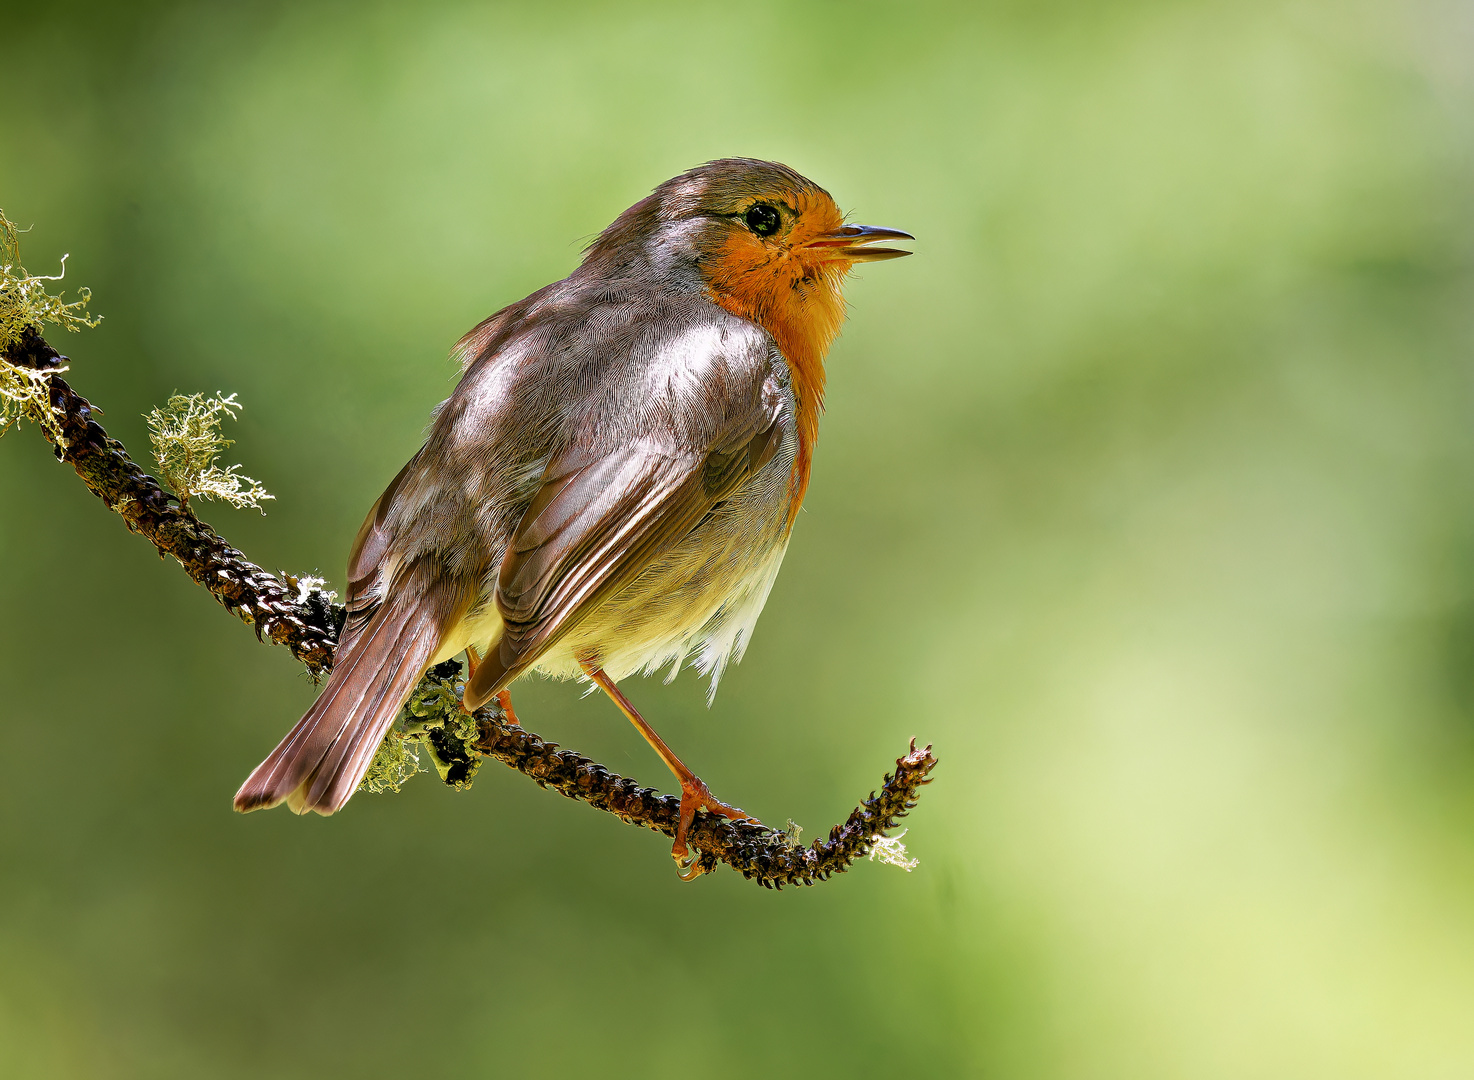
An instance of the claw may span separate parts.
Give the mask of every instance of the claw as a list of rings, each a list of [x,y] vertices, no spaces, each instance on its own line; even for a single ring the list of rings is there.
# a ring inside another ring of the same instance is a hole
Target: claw
[[[700,863],[700,855],[688,853],[685,859],[680,856],[675,857],[676,864],[679,878],[684,882],[691,882],[704,873]]]
[[[692,853],[686,841],[687,833],[697,811],[703,809],[731,820],[750,821],[761,824],[756,818],[739,809],[728,805],[713,797],[704,781],[692,776],[682,782],[681,808],[676,838],[672,850],[672,857],[676,862],[679,875],[683,881],[692,881],[704,872],[700,867],[700,853]]]

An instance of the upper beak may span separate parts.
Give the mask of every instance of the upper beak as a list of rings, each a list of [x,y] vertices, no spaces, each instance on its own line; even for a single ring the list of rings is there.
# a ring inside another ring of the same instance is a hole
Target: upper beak
[[[850,224],[810,241],[806,246],[833,250],[834,255],[854,261],[880,261],[907,256],[913,252],[894,248],[866,246],[882,240],[915,240],[912,235],[900,230],[882,227]]]

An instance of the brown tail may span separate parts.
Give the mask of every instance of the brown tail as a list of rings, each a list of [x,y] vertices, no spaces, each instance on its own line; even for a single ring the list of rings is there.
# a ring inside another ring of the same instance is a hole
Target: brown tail
[[[344,641],[330,679],[320,697],[276,748],[252,773],[234,797],[235,810],[246,812],[286,802],[299,814],[312,810],[327,816],[341,808],[355,792],[396,714],[425,671],[441,637],[442,614],[432,604],[412,593],[388,600],[359,633]]]

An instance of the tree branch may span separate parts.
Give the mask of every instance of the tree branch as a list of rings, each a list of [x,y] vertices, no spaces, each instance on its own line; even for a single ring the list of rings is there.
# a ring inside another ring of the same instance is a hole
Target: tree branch
[[[17,366],[53,372],[49,377],[50,404],[60,436],[40,424],[58,459],[72,466],[89,489],[124,520],[128,528],[147,537],[162,555],[173,556],[195,582],[205,587],[223,606],[256,630],[257,637],[287,646],[316,678],[330,668],[343,613],[319,590],[304,590],[293,576],[277,577],[246,559],[133,461],[121,443],[111,438],[93,418],[94,408],[55,372],[68,362],[33,329],[27,329],[18,343],[4,354],[4,359]]]
[[[135,463],[120,442],[110,438],[93,417],[94,408],[59,376],[68,362],[32,327],[0,357],[14,366],[46,372],[55,427],[39,425],[60,460],[72,466],[91,491],[163,554],[171,556],[228,610],[254,628],[258,638],[287,646],[317,679],[330,668],[344,613],[319,587],[285,574],[276,576],[249,561]],[[545,786],[637,825],[674,837],[679,817],[679,799],[638,785],[584,756],[545,741],[530,731],[507,723],[499,708],[489,705],[474,713],[475,733],[465,741],[450,734],[467,719],[457,710],[462,688],[459,663],[452,660],[429,671],[414,696],[416,725],[426,733],[446,783],[461,786],[469,782],[483,756],[496,759]],[[749,879],[770,888],[823,881],[868,854],[915,804],[937,761],[929,746],[918,751],[914,738],[907,754],[898,759],[895,772],[824,839],[802,848],[789,834],[748,822],[734,822],[701,810],[687,833],[704,872],[724,862]]]

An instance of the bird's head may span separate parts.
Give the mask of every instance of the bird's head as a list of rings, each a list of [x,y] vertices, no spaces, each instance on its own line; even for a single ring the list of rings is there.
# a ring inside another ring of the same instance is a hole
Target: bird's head
[[[655,192],[661,222],[675,227],[662,231],[673,237],[688,236],[689,249],[707,284],[719,295],[753,296],[836,285],[855,262],[899,258],[911,252],[872,245],[878,240],[913,238],[900,230],[845,224],[842,212],[827,191],[783,164],[747,159],[724,159],[705,164],[665,183]]]
[[[639,265],[679,280],[695,275],[718,304],[759,324],[772,333],[791,362],[822,359],[844,319],[841,284],[854,263],[900,258],[911,252],[877,245],[877,241],[914,238],[897,229],[847,224],[833,198],[822,187],[780,163],[732,157],[710,162],[662,183],[651,196],[627,210],[591,245],[589,262],[615,272]]]
[[[848,224],[830,194],[786,165],[751,159],[733,158],[713,161],[671,179],[623,213],[591,245],[581,272],[607,279],[653,277],[677,289],[701,288],[718,306],[758,324],[771,335],[786,359],[797,404],[797,451],[793,471],[794,513],[806,487],[825,386],[824,359],[845,318],[842,282],[855,263],[899,258],[911,252],[875,245],[877,241],[914,238],[901,230]]]

